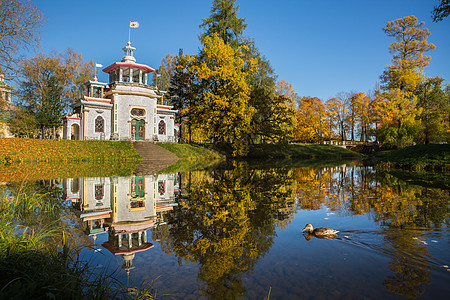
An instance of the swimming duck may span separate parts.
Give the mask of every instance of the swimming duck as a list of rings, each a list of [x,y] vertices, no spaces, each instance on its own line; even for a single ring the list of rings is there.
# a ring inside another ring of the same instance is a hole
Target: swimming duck
[[[325,236],[334,235],[339,232],[339,231],[329,228],[320,227],[315,229],[313,227],[311,224],[307,224],[303,230],[302,231],[302,232],[306,230],[310,233],[308,234],[312,234],[316,236]]]

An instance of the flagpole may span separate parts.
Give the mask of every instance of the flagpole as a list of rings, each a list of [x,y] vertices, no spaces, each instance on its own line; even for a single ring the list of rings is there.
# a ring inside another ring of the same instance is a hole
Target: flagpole
[[[131,26],[129,26],[129,37],[128,42],[130,42],[130,38]]]

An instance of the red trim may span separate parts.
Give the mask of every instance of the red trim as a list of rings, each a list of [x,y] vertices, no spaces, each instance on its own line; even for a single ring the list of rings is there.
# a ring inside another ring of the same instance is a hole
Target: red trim
[[[102,212],[98,214],[94,214],[87,216],[85,216],[85,218],[90,217],[97,217],[105,215],[109,215],[112,213],[110,212]]]
[[[107,242],[102,243],[102,246],[108,250],[113,254],[115,255],[126,254],[130,254],[145,251],[154,247],[155,246],[151,243],[146,242],[139,249],[129,250],[128,251],[124,250],[119,250],[118,247],[116,247],[110,244],[108,240]]]
[[[120,67],[128,67],[141,69],[146,71],[150,73],[155,71],[156,70],[146,65],[134,63],[120,62],[116,62],[102,70],[104,71],[102,72],[109,73]]]
[[[68,116],[61,118],[63,119],[68,119],[77,120],[81,120],[81,118],[75,117],[66,117]]]

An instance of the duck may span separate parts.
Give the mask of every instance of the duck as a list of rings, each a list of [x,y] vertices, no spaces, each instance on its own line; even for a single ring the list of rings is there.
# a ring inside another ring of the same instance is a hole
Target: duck
[[[301,231],[308,231],[308,233],[317,236],[329,236],[337,234],[339,231],[334,229],[321,227],[317,228],[314,229],[312,225],[310,224],[306,224],[305,228]]]

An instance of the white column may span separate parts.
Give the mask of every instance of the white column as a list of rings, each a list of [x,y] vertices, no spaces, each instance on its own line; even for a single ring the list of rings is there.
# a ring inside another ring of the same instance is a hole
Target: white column
[[[148,242],[147,241],[147,231],[146,230],[142,232],[142,238],[144,243]]]
[[[123,71],[120,67],[119,72],[119,82],[122,82],[123,80]]]
[[[140,247],[142,244],[142,232],[138,232],[138,246]]]
[[[133,82],[133,70],[134,69],[130,68],[129,73],[129,82]]]
[[[139,69],[139,84],[142,84],[142,69]]]
[[[132,233],[128,233],[128,248],[131,249],[132,245]]]

